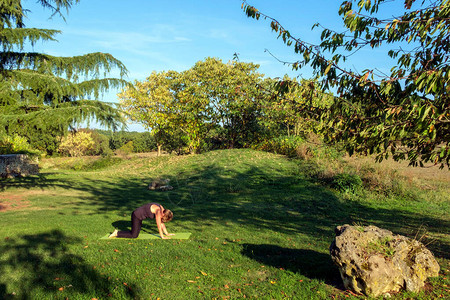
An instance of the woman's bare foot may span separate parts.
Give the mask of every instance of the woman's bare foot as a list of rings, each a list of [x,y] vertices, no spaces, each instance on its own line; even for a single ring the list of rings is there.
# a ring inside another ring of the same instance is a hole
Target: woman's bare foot
[[[116,228],[113,233],[110,235],[109,234],[109,238],[117,237],[118,231]]]

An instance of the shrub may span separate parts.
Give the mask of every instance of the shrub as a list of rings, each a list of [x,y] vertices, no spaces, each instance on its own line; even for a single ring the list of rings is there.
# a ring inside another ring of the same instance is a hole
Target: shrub
[[[343,152],[336,148],[338,147],[325,145],[318,136],[310,134],[307,139],[299,136],[282,136],[275,138],[265,140],[251,146],[252,149],[270,152],[273,153],[285,155],[289,157],[297,157],[306,160],[313,159],[324,159],[335,160],[339,159],[343,156]]]
[[[127,156],[132,153],[133,153],[134,148],[133,143],[133,141],[129,141],[121,147],[115,151],[116,155],[123,156]]]
[[[301,137],[295,136],[291,137],[281,136],[281,137],[265,140],[250,147],[253,149],[270,152],[273,153],[285,155],[289,157],[297,157],[297,150],[304,141]]]
[[[357,175],[355,174],[341,173],[334,176],[332,186],[338,190],[342,192],[348,191],[352,192],[356,192],[358,190],[362,187],[362,182],[361,178]]]
[[[112,157],[114,155],[114,151],[112,150],[108,147],[106,148],[101,152],[101,156],[104,158],[108,157]]]
[[[92,130],[86,129],[82,131],[89,132],[94,142],[94,143],[93,147],[85,154],[93,156],[99,155],[104,156],[109,156],[113,154],[113,153],[109,146],[109,137],[103,134],[96,130]]]
[[[5,135],[0,136],[0,154],[27,154],[32,157],[37,157],[41,155],[40,151],[32,148],[32,147],[28,142],[26,138],[15,134],[13,136]]]
[[[68,154],[69,156],[76,157],[81,156],[86,154],[93,149],[95,143],[91,136],[91,133],[82,131],[78,131],[80,132],[72,133],[64,137],[59,147],[59,151],[64,154]]]
[[[88,171],[93,171],[103,169],[117,164],[121,162],[122,160],[121,158],[115,157],[101,157],[103,158],[96,159],[88,163],[83,165],[79,170]]]

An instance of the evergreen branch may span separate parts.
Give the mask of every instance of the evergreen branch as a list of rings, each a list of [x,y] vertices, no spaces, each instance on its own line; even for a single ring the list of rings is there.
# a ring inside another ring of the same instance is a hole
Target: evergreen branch
[[[3,1],[1,6],[0,4],[0,28],[4,28],[7,27],[11,28],[15,27],[20,28],[24,26],[23,19],[25,15],[21,5],[21,1],[14,0],[10,0],[9,3],[3,3]]]
[[[114,108],[112,104],[94,100],[81,100],[58,104],[55,108],[46,105],[26,106],[11,106],[6,110],[1,109],[0,128],[6,128],[11,129],[22,124],[40,129],[45,128],[46,124],[58,125],[64,128],[69,124],[88,122],[94,120],[102,126],[115,130],[125,125],[125,120],[118,110]]]
[[[35,71],[27,70],[16,70],[8,72],[11,82],[13,83],[11,91],[12,92],[20,95],[20,99],[25,102],[53,104],[67,101],[63,98],[70,96],[75,97],[79,97],[83,96],[83,92],[80,89],[77,84],[63,78],[54,76],[50,74],[43,74]],[[35,99],[35,101],[30,101],[31,99]]]
[[[103,70],[103,76],[104,76],[115,68],[119,69],[121,79],[127,75],[128,71],[123,63],[117,59],[110,54],[106,53],[95,52],[97,53],[90,53],[85,55],[70,57],[59,57],[54,60],[58,63],[58,67],[62,70],[66,70],[69,72],[66,74],[82,74],[87,77],[91,76],[95,77],[99,77],[102,70]],[[55,72],[55,75],[62,75],[62,73]]]
[[[65,8],[67,14],[73,3],[74,4],[75,2],[75,4],[79,2],[79,0],[38,0],[38,4],[39,2],[44,8],[49,9],[53,12],[52,13],[51,17],[58,15],[64,20],[65,20],[64,16],[61,11],[62,8]],[[54,2],[54,4],[51,3]]]
[[[16,101],[20,101],[28,103],[38,103],[43,102],[47,104],[51,103],[55,104],[83,98],[93,98],[97,99],[100,95],[106,93],[109,89],[125,87],[128,83],[127,81],[115,78],[94,79],[78,83],[74,83],[65,79],[47,74],[43,74],[28,70],[19,70],[9,72],[10,80],[16,83],[10,86],[5,85],[0,94],[0,102],[7,102],[1,98],[15,94]]]
[[[18,99],[17,95],[12,91],[12,88],[10,83],[2,80],[1,75],[0,78],[0,109],[5,106],[13,105],[13,104],[17,103]]]
[[[25,42],[29,41],[33,47],[37,41],[57,41],[53,36],[62,32],[58,30],[45,29],[29,28],[5,28],[0,31],[0,45],[3,49],[3,51],[11,51],[15,48],[22,50]]]
[[[112,78],[104,78],[100,79],[96,79],[88,80],[82,82],[77,85],[84,97],[93,96],[93,98],[98,98],[100,94],[106,93],[109,89],[113,88],[115,89],[122,88],[129,85],[129,82],[122,79]]]
[[[114,68],[119,68],[121,78],[125,77],[128,72],[124,64],[109,54],[105,53],[92,53],[84,55],[71,57],[58,57],[39,53],[29,52],[22,53],[20,52],[0,52],[0,70],[29,68],[44,73],[52,74],[56,76],[65,76],[69,79],[77,81],[79,74],[85,77],[99,77],[102,70],[104,76]]]

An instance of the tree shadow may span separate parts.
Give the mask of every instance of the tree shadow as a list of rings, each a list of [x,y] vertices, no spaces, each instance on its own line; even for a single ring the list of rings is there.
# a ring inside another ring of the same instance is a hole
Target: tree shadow
[[[24,188],[28,189],[37,188],[43,189],[47,188],[56,187],[56,186],[70,188],[70,183],[64,183],[59,180],[53,179],[48,179],[53,173],[46,173],[44,174],[34,175],[23,177],[12,178],[0,179],[0,191],[4,191],[9,188]]]
[[[54,230],[49,232],[6,239],[0,245],[0,274],[4,274],[0,278],[0,299],[29,299],[34,298],[45,291],[45,295],[50,295],[55,298],[61,298],[77,296],[83,298],[91,298],[95,296],[99,298],[106,298],[114,288],[106,277],[100,274],[84,261],[83,257],[70,253],[68,246],[75,243],[80,243],[82,239],[67,236],[59,230]],[[136,294],[134,290],[129,289],[125,291],[128,297],[135,298]]]
[[[243,224],[256,230],[271,230],[286,234],[305,234],[314,239],[333,241],[335,226],[346,224],[374,225],[414,238],[420,226],[424,226],[429,232],[441,234],[450,228],[450,222],[429,215],[422,211],[413,212],[396,208],[376,208],[362,202],[339,199],[333,191],[304,176],[304,169],[312,166],[301,166],[288,172],[278,167],[267,167],[241,162],[238,167],[231,162],[221,163],[210,161],[205,157],[200,164],[191,164],[187,169],[181,165],[177,173],[160,173],[151,175],[171,179],[172,191],[160,192],[147,190],[147,185],[152,180],[144,175],[124,175],[121,179],[97,177],[81,172],[77,183],[71,182],[74,176],[69,176],[67,180],[61,178],[48,180],[44,177],[32,179],[15,179],[15,186],[30,188],[42,188],[61,187],[85,192],[89,195],[67,205],[74,206],[73,213],[102,214],[113,211],[119,216],[130,215],[135,208],[150,202],[157,202],[172,210],[178,227],[184,230],[197,230],[197,223],[205,224],[214,222]],[[450,245],[442,239],[427,246],[438,257],[450,259]],[[127,221],[116,226],[126,231],[131,224]]]
[[[310,278],[315,279],[322,280],[326,283],[342,289],[343,287],[339,272],[333,263],[329,254],[320,253],[316,251],[307,249],[298,249],[286,248],[275,245],[267,244],[242,244],[242,249],[241,253],[246,256],[263,264],[286,270],[303,275]]]
[[[449,222],[421,211],[412,212],[400,207],[393,209],[372,207],[367,203],[340,199],[332,190],[306,177],[301,170],[294,170],[290,173],[275,167],[248,165],[238,168],[227,162],[228,167],[219,163],[202,161],[202,164],[193,164],[184,169],[151,175],[171,179],[172,191],[163,192],[146,190],[151,179],[144,174],[138,174],[109,177],[96,176],[87,172],[81,172],[75,176],[55,176],[49,173],[32,178],[18,178],[0,182],[0,189],[17,188],[40,189],[64,189],[84,192],[68,201],[61,201],[61,205],[74,208],[71,213],[96,215],[105,217],[118,216],[111,226],[123,230],[131,230],[130,214],[135,208],[150,202],[158,202],[173,211],[177,229],[192,232],[198,231],[200,226],[233,224],[245,226],[248,231],[261,232],[278,232],[285,235],[304,235],[313,242],[318,240],[321,248],[334,238],[334,227],[345,224],[375,225],[413,238],[419,227],[424,225],[430,233],[448,233]],[[0,275],[0,299],[13,298],[11,285],[20,290],[19,298],[31,298],[45,288],[53,298],[63,298],[63,292],[57,290],[62,286],[80,298],[99,295],[104,299],[113,288],[108,279],[88,265],[81,256],[70,254],[68,245],[81,242],[78,238],[66,237],[60,230],[47,233],[23,236],[19,238],[0,242],[0,274],[10,274],[17,273],[18,281],[13,284]],[[262,263],[323,281],[338,288],[342,288],[340,275],[328,254],[308,249],[297,249],[285,248],[286,243],[272,240],[274,244],[242,244],[241,254]],[[450,260],[450,246],[444,238],[426,246],[438,257]],[[153,220],[148,220],[143,223],[143,231],[157,232]],[[138,289],[134,288],[124,293],[130,298],[139,297]],[[56,282],[54,278],[65,278]]]

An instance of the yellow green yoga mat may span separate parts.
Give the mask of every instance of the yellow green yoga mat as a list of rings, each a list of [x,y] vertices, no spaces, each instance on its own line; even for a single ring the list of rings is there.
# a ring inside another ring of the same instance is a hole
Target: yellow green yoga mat
[[[140,233],[138,237],[135,239],[132,240],[141,239],[161,239],[159,235],[159,234]],[[175,233],[175,235],[173,236],[168,236],[172,239],[189,239],[191,233]],[[123,240],[127,238],[108,238],[110,234],[108,234],[103,237],[99,238],[101,239],[116,240]]]

